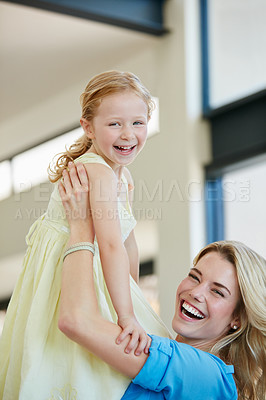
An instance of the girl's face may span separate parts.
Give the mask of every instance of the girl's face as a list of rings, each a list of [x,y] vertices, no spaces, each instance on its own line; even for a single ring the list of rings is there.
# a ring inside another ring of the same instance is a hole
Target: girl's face
[[[239,321],[237,317],[234,313],[240,298],[240,293],[235,268],[231,263],[224,259],[217,252],[210,252],[203,256],[198,262],[190,271],[187,277],[182,281],[177,290],[176,299],[176,309],[172,324],[173,328],[181,337],[177,336],[177,340],[187,343],[199,348],[206,349],[213,345],[221,338],[228,334],[229,330],[235,325],[239,328]]]
[[[131,163],[142,149],[146,141],[147,136],[148,110],[146,103],[132,91],[123,91],[123,92],[107,96],[102,101],[98,108],[95,116],[91,122],[84,120],[85,128],[88,135],[93,141],[93,145],[90,150],[95,152],[103,157],[108,164],[115,170],[120,166],[125,166]]]

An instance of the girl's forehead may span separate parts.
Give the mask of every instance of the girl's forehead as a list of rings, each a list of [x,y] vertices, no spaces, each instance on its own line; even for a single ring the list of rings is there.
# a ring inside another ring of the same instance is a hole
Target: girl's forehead
[[[100,103],[96,112],[106,111],[107,112],[113,112],[117,110],[120,111],[126,111],[132,113],[138,111],[142,113],[147,113],[148,108],[147,104],[142,97],[138,96],[134,91],[124,91],[113,94],[111,94],[103,98]]]
[[[123,90],[108,94],[102,98],[102,102],[104,102],[112,100],[118,98],[132,98],[136,100],[140,100],[144,101],[144,97],[140,94],[135,92],[134,90],[128,89],[127,90]]]

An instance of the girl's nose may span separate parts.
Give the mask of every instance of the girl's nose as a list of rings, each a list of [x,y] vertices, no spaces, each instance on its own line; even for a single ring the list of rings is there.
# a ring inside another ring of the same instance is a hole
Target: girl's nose
[[[126,127],[124,127],[122,131],[121,138],[127,140],[129,140],[133,138],[134,136],[133,128],[128,126]]]

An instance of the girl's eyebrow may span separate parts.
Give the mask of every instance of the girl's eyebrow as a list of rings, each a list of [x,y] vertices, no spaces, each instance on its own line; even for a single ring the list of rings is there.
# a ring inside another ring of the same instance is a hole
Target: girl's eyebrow
[[[229,289],[225,286],[222,284],[218,282],[213,282],[213,284],[221,288],[226,290],[229,294],[230,296],[231,294],[231,293]],[[201,271],[194,267],[190,269],[194,271],[197,273],[201,276],[202,276],[202,275]]]

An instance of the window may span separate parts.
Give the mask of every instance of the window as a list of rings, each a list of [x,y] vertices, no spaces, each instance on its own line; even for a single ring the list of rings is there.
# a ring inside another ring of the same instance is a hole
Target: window
[[[12,181],[11,168],[11,164],[9,160],[7,160],[0,163],[0,175],[1,179],[0,194],[0,200],[10,196],[12,192]]]
[[[224,229],[225,239],[234,239],[244,243],[266,258],[266,251],[265,247],[266,239],[266,213],[265,209],[266,199],[266,156],[261,159],[254,161],[253,165],[244,166],[234,171],[229,172],[223,175],[224,189]]]
[[[70,145],[78,138],[82,135],[82,128],[78,128],[74,130],[35,147],[16,156],[12,160],[13,184],[14,191],[17,193],[30,188],[42,182],[47,181],[48,177],[47,170],[48,166],[54,157],[59,153],[64,152],[66,147]]]
[[[206,193],[205,197],[207,208],[207,220],[208,242],[212,242],[218,240],[236,240],[242,242],[256,251],[264,257],[266,257],[265,243],[266,241],[266,213],[265,209],[266,197],[266,155],[248,159],[238,164],[231,165],[224,168],[223,171],[217,171],[217,176],[206,180]]]

